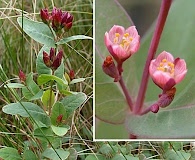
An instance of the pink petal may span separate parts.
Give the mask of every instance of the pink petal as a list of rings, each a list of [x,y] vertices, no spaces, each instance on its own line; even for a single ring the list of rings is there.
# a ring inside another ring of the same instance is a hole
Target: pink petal
[[[149,72],[152,77],[153,73],[157,70],[156,62],[155,64],[155,59],[150,62],[149,71]]]
[[[140,46],[140,37],[137,39],[133,39],[133,40],[130,45],[130,50],[131,54],[133,54],[137,52],[139,50]]]
[[[181,82],[184,78],[187,72],[187,70],[186,70],[180,74],[176,75],[174,79],[175,79],[176,83],[177,83]]]
[[[122,37],[125,31],[124,27],[116,25],[114,25],[110,30],[108,33],[109,34],[109,38],[113,43],[113,41],[115,37],[115,33],[119,33]]]
[[[175,76],[176,76],[183,73],[184,71],[185,73],[187,69],[186,68],[186,64],[185,60],[178,58],[176,59],[175,60]]]
[[[152,74],[151,75],[152,79],[154,82],[156,84],[161,88],[163,89],[165,85],[172,77],[170,76],[171,75],[165,72],[159,71],[157,71]]]
[[[113,45],[112,47],[114,55],[113,53],[113,57],[115,57],[116,56],[118,60],[123,61],[130,57],[131,55],[131,54],[126,52],[123,48],[118,45]]]
[[[137,38],[139,36],[137,30],[135,26],[129,26],[131,27],[127,28],[125,32],[128,33],[130,33],[128,34],[134,38]]]
[[[174,62],[174,57],[168,52],[164,51],[162,52],[158,55],[156,59],[156,63],[158,63],[158,64],[164,59],[166,59],[170,62]]]

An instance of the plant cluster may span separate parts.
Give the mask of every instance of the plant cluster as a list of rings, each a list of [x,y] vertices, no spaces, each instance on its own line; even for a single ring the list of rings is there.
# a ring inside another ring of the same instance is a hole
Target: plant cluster
[[[7,136],[2,143],[5,146],[0,149],[0,157],[4,159],[51,159],[55,160],[60,159],[77,159],[78,155],[76,149],[72,147],[71,143],[74,141],[80,142],[79,137],[73,135],[75,131],[74,126],[74,116],[78,115],[77,110],[82,108],[90,99],[91,95],[87,96],[82,89],[79,90],[75,88],[76,85],[87,82],[92,77],[77,77],[73,69],[65,70],[65,64],[71,62],[66,56],[70,54],[68,50],[63,50],[64,46],[69,46],[72,41],[81,40],[91,41],[92,37],[79,34],[68,36],[68,33],[74,25],[73,16],[68,12],[63,12],[61,9],[54,7],[51,14],[49,13],[48,9],[40,9],[40,17],[43,22],[38,22],[27,18],[23,15],[17,18],[17,21],[22,30],[35,41],[43,45],[36,58],[36,72],[25,73],[21,68],[18,74],[18,78],[12,80],[8,79],[1,65],[1,72],[5,75],[0,77],[2,82],[1,87],[5,89],[12,97],[2,108],[3,113],[7,115],[12,122],[13,128],[12,132],[13,136],[18,134],[18,140],[20,143],[11,145],[10,142],[6,142],[6,138],[10,141],[11,137]],[[6,123],[2,117],[1,122]],[[89,139],[91,139],[90,135],[86,135]],[[85,118],[76,118],[80,120]],[[7,130],[9,132],[5,126],[4,131]],[[92,131],[87,131],[85,132],[89,133]],[[81,146],[78,150],[82,149]],[[3,79],[6,77],[7,80]],[[7,134],[3,132],[6,136]]]

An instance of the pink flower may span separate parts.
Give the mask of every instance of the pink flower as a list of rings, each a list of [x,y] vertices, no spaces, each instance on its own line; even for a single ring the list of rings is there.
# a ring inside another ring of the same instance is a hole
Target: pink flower
[[[110,30],[110,31],[105,33],[105,39],[104,37],[105,44],[107,48],[110,53],[114,58],[117,62],[117,63],[121,63],[127,59],[133,54],[138,51],[140,44],[140,36],[139,36],[135,26],[132,26],[126,29],[126,31],[124,27],[116,25],[114,25]]]
[[[174,85],[182,81],[184,78],[187,72],[186,64],[185,60],[178,58],[174,59],[174,57],[169,53],[165,51],[164,51],[158,55],[156,59],[152,60],[149,67],[149,72],[155,84],[159,86],[163,91],[167,91],[171,89]]]

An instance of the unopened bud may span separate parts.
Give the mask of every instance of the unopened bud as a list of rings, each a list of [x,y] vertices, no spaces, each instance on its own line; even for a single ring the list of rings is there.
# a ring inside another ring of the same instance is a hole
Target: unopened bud
[[[49,22],[50,18],[49,14],[47,9],[41,9],[40,11],[40,15],[43,22],[47,24]]]
[[[157,104],[160,106],[158,107],[164,108],[171,104],[171,103],[173,100],[175,95],[176,89],[174,86],[173,88],[172,88],[164,93],[162,94],[161,95],[157,102]]]
[[[61,114],[59,115],[58,116],[56,120],[57,123],[61,123],[63,118],[63,115]]]
[[[44,51],[43,52],[43,60],[46,66],[49,67],[51,66],[51,63],[49,55]]]
[[[111,77],[114,78],[114,82],[118,82],[120,80],[120,76],[117,68],[115,65],[113,60],[111,56],[107,56],[103,63],[102,68],[104,72],[105,73]]]
[[[19,72],[19,78],[22,83],[24,83],[26,80],[26,76],[21,69]]]

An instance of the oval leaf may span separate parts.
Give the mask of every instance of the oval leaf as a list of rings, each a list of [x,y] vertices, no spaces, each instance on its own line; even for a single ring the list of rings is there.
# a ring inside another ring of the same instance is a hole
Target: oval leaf
[[[61,102],[64,106],[67,112],[68,116],[70,116],[74,111],[75,110],[79,107],[80,107],[83,102],[87,99],[87,97],[84,93],[80,92],[80,93],[73,95],[75,94],[71,95],[70,95],[64,98]]]
[[[50,30],[48,26],[45,24],[41,22],[37,22],[26,18],[27,17],[23,17],[23,28],[24,32],[28,35],[33,39],[38,42],[42,44],[44,44],[51,47],[55,47],[55,44],[53,35]],[[22,28],[22,17],[18,17],[17,21],[21,28]]]
[[[42,155],[43,156],[52,160],[64,160],[68,158],[66,157],[68,157],[70,153],[67,151],[62,150],[64,149],[55,149],[55,151],[51,148],[49,148],[45,150]]]
[[[8,114],[15,115],[19,115],[23,117],[30,117],[30,116],[35,120],[40,121],[44,124],[48,126],[49,124],[50,126],[50,119],[46,114],[43,109],[42,109],[37,105],[33,103],[27,102],[22,102],[20,103],[11,103],[7,105],[5,105],[2,109],[3,112]]]
[[[63,136],[67,133],[70,128],[71,127],[67,125],[67,126],[60,127],[52,125],[51,126],[51,127],[54,133],[59,136]]]
[[[4,148],[1,148],[0,151],[0,158],[4,159],[5,160],[22,160],[22,159],[19,154],[18,152],[19,151],[14,148],[8,147]]]

